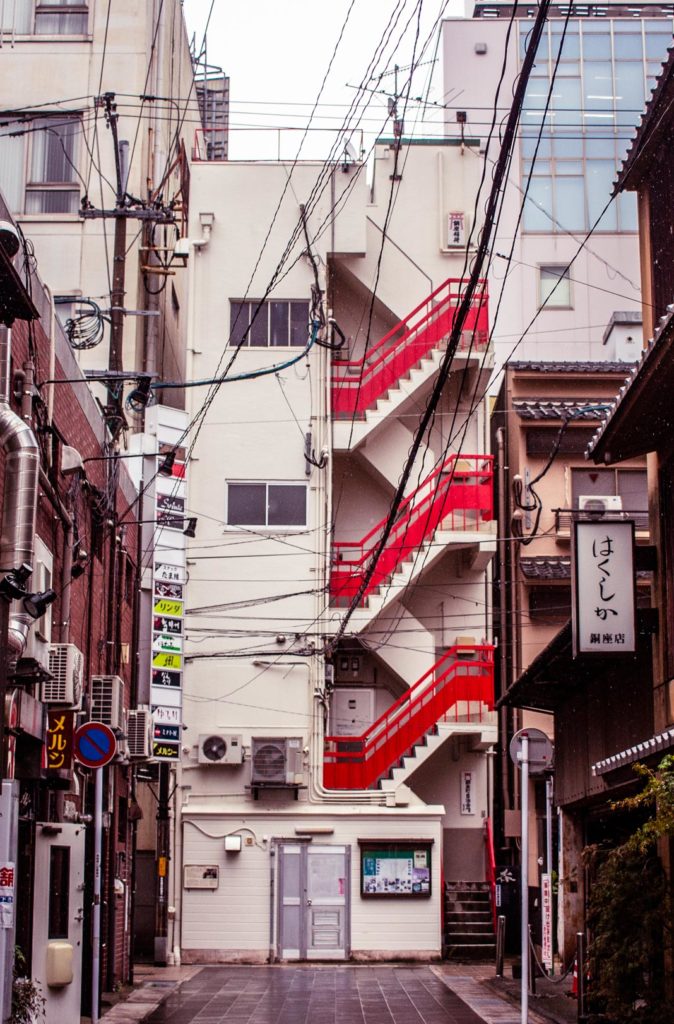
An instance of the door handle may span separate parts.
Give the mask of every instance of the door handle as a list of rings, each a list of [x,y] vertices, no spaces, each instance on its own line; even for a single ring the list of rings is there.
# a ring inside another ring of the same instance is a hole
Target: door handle
[[[76,922],[82,922],[83,920],[83,908],[78,908],[75,914],[74,918]]]
[[[312,900],[308,898],[307,901],[307,906],[311,906],[312,904]]]

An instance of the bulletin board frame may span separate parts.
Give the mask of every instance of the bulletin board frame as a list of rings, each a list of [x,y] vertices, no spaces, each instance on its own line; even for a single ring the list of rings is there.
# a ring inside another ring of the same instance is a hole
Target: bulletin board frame
[[[358,841],[360,852],[360,896],[366,899],[425,899],[431,897],[433,890],[432,867],[432,838],[402,840],[370,839]]]

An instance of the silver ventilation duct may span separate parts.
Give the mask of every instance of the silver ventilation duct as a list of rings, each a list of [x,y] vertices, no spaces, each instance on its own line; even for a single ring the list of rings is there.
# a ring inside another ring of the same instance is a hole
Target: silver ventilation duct
[[[10,387],[11,330],[0,326],[0,449],[4,454],[5,467],[2,518],[0,537],[0,567],[7,570],[20,567],[24,562],[33,565],[40,456],[37,441],[30,426],[11,409],[9,401]],[[14,659],[21,656],[25,647],[29,628],[33,620],[18,602],[13,602],[10,617],[8,639],[10,657]]]

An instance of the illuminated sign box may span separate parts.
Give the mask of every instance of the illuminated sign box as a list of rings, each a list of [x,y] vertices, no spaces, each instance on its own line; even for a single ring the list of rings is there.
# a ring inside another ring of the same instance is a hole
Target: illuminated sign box
[[[633,654],[636,649],[636,606],[634,552],[634,522],[629,520],[614,520],[602,518],[594,520],[578,520],[574,523],[573,568],[573,656],[581,654]]]

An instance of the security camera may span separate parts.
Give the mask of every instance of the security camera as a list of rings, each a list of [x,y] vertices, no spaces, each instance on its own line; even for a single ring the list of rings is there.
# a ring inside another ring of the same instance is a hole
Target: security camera
[[[11,222],[2,220],[0,222],[0,245],[9,258],[14,258],[20,247],[20,238],[17,229]]]

